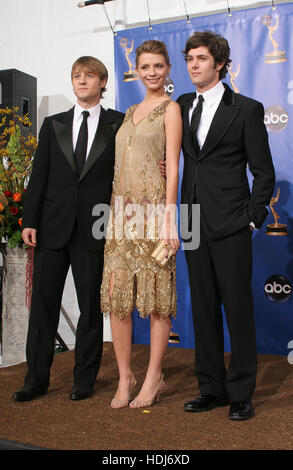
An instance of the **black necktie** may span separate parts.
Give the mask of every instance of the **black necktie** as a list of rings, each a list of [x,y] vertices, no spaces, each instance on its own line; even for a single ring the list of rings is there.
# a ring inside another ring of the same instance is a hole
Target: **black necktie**
[[[190,130],[192,137],[192,139],[196,149],[199,150],[199,146],[197,137],[197,133],[201,117],[202,112],[202,108],[204,99],[202,95],[198,95],[198,102],[193,112],[190,125]]]
[[[79,131],[75,152],[75,158],[78,175],[80,176],[82,172],[85,163],[87,150],[88,140],[88,134],[87,119],[89,115],[89,111],[84,111],[82,112],[83,116],[83,120]]]

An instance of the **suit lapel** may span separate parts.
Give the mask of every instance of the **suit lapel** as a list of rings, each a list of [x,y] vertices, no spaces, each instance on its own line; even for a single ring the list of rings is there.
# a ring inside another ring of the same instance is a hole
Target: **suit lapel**
[[[63,122],[54,119],[52,122],[56,137],[60,147],[65,157],[69,163],[75,173],[77,173],[75,163],[73,151],[72,134],[73,116],[74,112],[72,107],[65,115]]]
[[[192,159],[196,161],[196,156],[191,134],[190,132],[189,117],[189,111],[196,96],[195,92],[189,96],[186,102],[183,111],[183,116],[184,138],[184,144],[188,152],[188,153],[192,158]]]
[[[81,175],[79,181],[84,178],[84,177],[88,172],[93,165],[100,157],[104,151],[109,142],[113,137],[113,133],[115,129],[111,123],[108,118],[107,112],[101,106],[101,111],[100,115],[99,122],[95,136],[87,159]]]
[[[231,125],[233,121],[238,114],[240,110],[240,108],[234,104],[234,92],[225,84],[225,91],[222,100],[221,100],[213,119],[209,130],[203,146],[198,156],[197,161],[201,160],[216,146],[223,136],[227,131]]]

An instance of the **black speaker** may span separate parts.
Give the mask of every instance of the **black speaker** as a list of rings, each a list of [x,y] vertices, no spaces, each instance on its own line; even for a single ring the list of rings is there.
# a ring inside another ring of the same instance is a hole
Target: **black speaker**
[[[15,69],[0,70],[0,108],[11,107],[18,107],[20,115],[25,116],[27,113],[32,124],[32,126],[30,130],[33,135],[37,135],[37,78]],[[26,128],[21,131],[27,133]]]

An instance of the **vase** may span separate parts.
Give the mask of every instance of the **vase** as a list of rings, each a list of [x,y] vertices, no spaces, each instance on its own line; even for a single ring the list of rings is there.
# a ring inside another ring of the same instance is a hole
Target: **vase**
[[[11,249],[6,246],[2,251],[3,255],[3,276],[2,299],[2,365],[17,364],[26,360],[26,341],[29,316],[29,312],[26,303],[26,275],[27,253],[26,249],[17,247]]]

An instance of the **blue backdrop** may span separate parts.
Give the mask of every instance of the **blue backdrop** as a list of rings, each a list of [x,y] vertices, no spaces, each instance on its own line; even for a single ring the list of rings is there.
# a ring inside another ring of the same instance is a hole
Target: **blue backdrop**
[[[145,90],[141,83],[133,76],[135,60],[135,48],[147,39],[156,39],[166,42],[172,66],[170,77],[170,82],[166,84],[166,90],[175,101],[181,94],[194,90],[188,75],[182,53],[187,39],[195,30],[201,31],[210,29],[226,37],[230,44],[232,64],[230,71],[225,80],[235,91],[261,101],[266,109],[265,119],[276,173],[276,184],[274,197],[280,187],[279,201],[274,206],[279,218],[278,222],[287,225],[288,236],[270,236],[266,234],[266,225],[274,223],[274,218],[271,211],[262,229],[253,234],[254,256],[253,283],[258,353],[288,355],[289,342],[293,339],[292,281],[293,277],[293,172],[292,137],[293,125],[292,116],[293,94],[293,37],[290,33],[293,29],[293,4],[282,4],[273,12],[270,7],[265,7],[235,12],[230,18],[226,13],[191,19],[190,25],[186,20],[154,25],[150,31],[148,27],[135,28],[118,32],[114,40],[116,89],[116,109],[125,112],[127,108],[143,99]],[[179,335],[180,343],[169,344],[176,347],[194,348],[194,342],[189,285],[184,252],[180,250],[177,255],[177,280],[178,308],[177,319],[172,321],[172,331]],[[140,319],[135,311],[133,339],[134,343],[149,344],[149,329],[146,324],[147,320]],[[226,323],[224,320],[226,352],[230,350],[229,336]],[[183,160],[181,155],[180,162],[180,186],[182,176]]]

